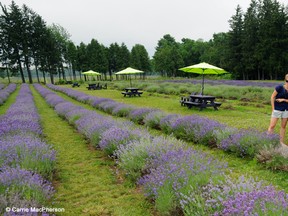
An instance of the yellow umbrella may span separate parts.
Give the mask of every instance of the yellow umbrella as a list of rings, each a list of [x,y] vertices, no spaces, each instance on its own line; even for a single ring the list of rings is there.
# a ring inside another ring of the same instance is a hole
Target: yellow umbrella
[[[101,75],[101,74],[92,70],[88,70],[90,71],[82,72],[83,75],[97,75],[97,76]]]
[[[135,74],[144,73],[143,71],[139,70],[129,67],[116,73],[114,74],[119,75],[129,75],[130,79],[130,87],[132,87],[131,78],[131,74]]]
[[[182,68],[178,69],[185,72],[192,73],[202,74],[202,86],[201,95],[203,95],[204,87],[204,74],[221,74],[228,73],[228,72],[221,68],[209,64],[204,62],[201,63],[189,66]]]

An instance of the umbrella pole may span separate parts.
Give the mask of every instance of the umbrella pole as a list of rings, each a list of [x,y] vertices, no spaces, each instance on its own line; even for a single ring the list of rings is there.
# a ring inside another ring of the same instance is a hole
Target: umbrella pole
[[[130,87],[132,87],[131,76],[132,75],[129,75],[130,79]]]
[[[203,97],[204,87],[204,70],[206,69],[201,69],[203,70],[202,73],[202,87],[201,94]]]

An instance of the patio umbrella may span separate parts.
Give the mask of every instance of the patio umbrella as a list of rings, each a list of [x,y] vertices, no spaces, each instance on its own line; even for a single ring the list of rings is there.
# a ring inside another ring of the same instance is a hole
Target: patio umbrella
[[[92,70],[88,70],[90,71],[82,72],[83,75],[90,76],[101,76],[101,74]],[[85,79],[86,81],[86,78]],[[88,80],[89,82],[89,79]]]
[[[202,74],[202,82],[201,95],[203,95],[204,87],[204,74],[221,74],[228,73],[223,69],[209,64],[204,62],[197,64],[181,68],[179,70],[186,72],[193,73]]]
[[[130,87],[132,87],[131,78],[131,74],[135,74],[144,73],[143,71],[139,70],[129,67],[116,73],[114,74],[119,75],[129,75],[130,79]]]
[[[94,75],[98,75],[97,76],[101,75],[101,74],[92,70],[88,70],[90,71],[82,72],[83,75],[89,75],[87,76],[92,75],[90,76]]]

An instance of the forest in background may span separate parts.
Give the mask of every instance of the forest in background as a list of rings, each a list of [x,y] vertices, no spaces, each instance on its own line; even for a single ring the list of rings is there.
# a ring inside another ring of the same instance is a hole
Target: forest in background
[[[70,39],[71,35],[64,27],[54,24],[48,25],[42,17],[26,5],[19,6],[13,1],[9,6],[0,4],[0,59],[2,66],[1,77],[20,74],[22,82],[33,83],[32,68],[35,73],[39,83],[41,75],[46,83],[46,75],[54,82],[54,76],[58,75],[60,79],[67,80],[66,70],[70,70],[73,75],[73,79],[76,79],[76,73],[89,70],[94,70],[103,74],[106,79],[111,79],[112,74],[129,66],[151,73],[156,73],[166,77],[188,76],[177,69],[204,61],[222,68],[230,72],[233,79],[253,80],[282,79],[288,71],[288,7],[274,0],[252,0],[246,12],[243,11],[240,5],[236,8],[235,14],[229,20],[230,28],[228,32],[215,33],[210,41],[196,40],[184,38],[178,43],[173,36],[168,33],[159,39],[154,55],[150,58],[144,45],[135,44],[130,51],[125,44],[112,43],[108,48],[93,38],[89,44],[81,43],[77,45]],[[28,74],[28,78],[24,75],[24,71]]]

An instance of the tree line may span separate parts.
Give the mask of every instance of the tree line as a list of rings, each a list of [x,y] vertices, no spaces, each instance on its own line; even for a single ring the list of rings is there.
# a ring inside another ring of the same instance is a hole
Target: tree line
[[[238,5],[234,14],[229,21],[230,27],[229,31],[215,34],[211,40],[207,41],[184,38],[179,43],[169,34],[164,35],[158,42],[154,54],[150,60],[146,47],[140,44],[134,45],[130,51],[124,43],[120,44],[112,43],[108,48],[93,38],[88,44],[82,43],[76,45],[70,40],[71,35],[62,26],[54,24],[48,26],[41,16],[25,5],[19,6],[13,1],[10,6],[1,5],[0,18],[0,60],[3,66],[14,73],[19,72],[23,83],[27,82],[24,71],[28,73],[28,82],[33,83],[31,68],[35,69],[38,82],[40,82],[39,74],[41,73],[45,83],[47,74],[53,84],[56,74],[61,79],[66,80],[65,71],[70,70],[75,80],[77,72],[81,75],[80,71],[94,70],[104,74],[105,79],[111,79],[113,73],[129,66],[148,72],[156,72],[168,77],[187,76],[177,69],[204,61],[221,67],[229,71],[234,79],[282,79],[288,71],[288,8],[274,0],[252,0],[245,14]]]

